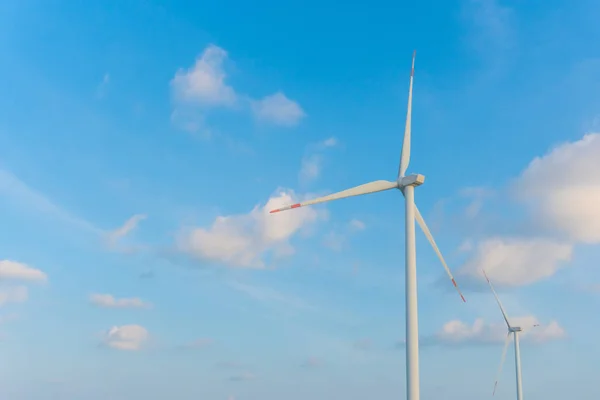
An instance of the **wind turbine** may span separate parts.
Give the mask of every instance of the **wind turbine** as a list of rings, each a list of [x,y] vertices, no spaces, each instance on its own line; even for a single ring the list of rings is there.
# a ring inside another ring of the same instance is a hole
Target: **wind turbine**
[[[400,189],[405,199],[405,260],[406,268],[405,272],[406,320],[406,380],[407,400],[420,400],[419,384],[418,329],[417,286],[416,265],[415,228],[415,218],[437,255],[450,279],[464,302],[465,300],[431,233],[418,209],[414,203],[414,188],[424,183],[425,176],[418,174],[405,175],[410,161],[412,92],[414,73],[414,65],[416,52],[413,53],[409,88],[407,114],[403,143],[398,173],[395,181],[378,180],[326,196],[272,210],[271,213],[327,202],[344,198],[384,191],[392,189]]]
[[[498,304],[508,329],[502,354],[500,366],[497,375],[494,386],[493,394],[494,396],[505,359],[510,337],[513,333],[515,352],[515,364],[516,374],[517,396],[517,400],[523,400],[522,388],[521,371],[520,351],[519,340],[519,333],[523,331],[522,327],[512,326],[509,322],[507,315],[503,307],[497,294],[484,270],[482,271]],[[538,326],[536,323],[534,327]]]

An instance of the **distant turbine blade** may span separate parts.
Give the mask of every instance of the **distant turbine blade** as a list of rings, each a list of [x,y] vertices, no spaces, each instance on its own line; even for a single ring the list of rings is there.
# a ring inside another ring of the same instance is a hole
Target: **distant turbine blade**
[[[401,177],[405,176],[406,171],[408,167],[410,161],[411,141],[411,124],[412,102],[412,95],[414,72],[414,68],[416,53],[416,51],[413,52],[412,64],[409,87],[408,103],[407,110],[407,114],[405,126],[405,131],[403,140],[403,144],[401,153],[401,157],[398,176]]]
[[[438,257],[442,264],[445,270],[452,282],[455,288],[458,292],[463,302],[467,302],[466,301],[462,293],[458,287],[454,278],[432,235],[428,227],[423,218],[416,205],[415,206],[415,217],[417,222],[423,231]]]
[[[485,270],[482,269],[484,275],[497,302],[503,315],[503,316],[508,328],[510,329],[511,327],[510,323],[509,323],[507,315],[496,292],[489,279],[485,271]]]
[[[493,395],[495,395],[495,393],[497,386],[505,360],[511,332],[508,332],[506,337],[504,346],[502,354],[501,361],[497,374],[496,379],[494,385]]]
[[[383,180],[379,180],[365,184],[349,189],[326,196],[276,209],[269,212],[273,213],[296,208],[316,204],[340,199],[350,197],[372,193],[398,188],[398,183]]]

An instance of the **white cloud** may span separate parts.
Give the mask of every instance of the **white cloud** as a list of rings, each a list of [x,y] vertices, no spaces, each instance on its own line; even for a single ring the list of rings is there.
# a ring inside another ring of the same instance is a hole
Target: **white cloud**
[[[109,294],[91,294],[89,299],[91,303],[100,307],[111,308],[147,308],[151,307],[150,303],[145,302],[139,298],[124,298],[116,299],[113,295]]]
[[[104,336],[104,343],[110,347],[118,350],[135,351],[140,350],[147,341],[149,337],[148,331],[143,326],[131,324],[133,325],[114,326],[107,331]]]
[[[551,276],[559,269],[565,266],[566,262],[570,261],[573,250],[572,245],[541,238],[514,238],[496,237],[486,239],[480,242],[469,260],[459,269],[458,274],[474,276],[483,279],[482,269],[484,269],[494,284],[510,286],[526,285]]]
[[[115,247],[120,241],[128,235],[135,229],[136,229],[139,223],[147,218],[147,216],[143,214],[136,214],[131,217],[120,227],[108,233],[107,238],[108,238],[108,242],[111,247]]]
[[[433,343],[438,343],[451,345],[503,343],[507,334],[507,328],[505,322],[491,323],[486,323],[483,319],[477,318],[472,325],[458,320],[452,320],[443,325],[442,329],[433,338],[428,338]],[[533,316],[524,316],[526,317],[509,318],[511,325],[520,327],[524,330],[520,333],[520,337],[525,341],[540,343],[564,338],[566,335],[565,330],[559,325],[557,321],[553,320],[546,324],[541,324],[537,318]]]
[[[226,83],[227,74],[225,68],[225,64],[228,60],[228,53],[223,49],[215,45],[208,45],[197,58],[195,64],[187,69],[179,69],[170,82],[173,106],[171,121],[174,125],[190,133],[207,138],[213,136],[213,132],[206,126],[206,116],[210,109],[217,108],[233,108],[242,109],[252,112],[257,120],[288,127],[297,125],[305,115],[303,109],[294,101],[290,99],[282,92],[277,92],[260,99],[254,99],[250,96],[240,94],[231,86]]]
[[[294,248],[288,243],[291,237],[303,228],[314,223],[321,215],[314,208],[308,207],[275,214],[269,214],[270,210],[286,205],[296,203],[297,199],[293,191],[280,189],[271,197],[263,207],[256,206],[249,214],[226,216],[218,216],[210,228],[196,228],[183,230],[178,239],[178,246],[181,250],[201,259],[219,262],[232,267],[259,268],[265,267],[263,256],[270,253],[277,257],[291,254]]]
[[[228,58],[227,51],[215,45],[209,45],[197,58],[195,64],[188,69],[179,69],[170,83],[173,103],[173,110],[171,116],[171,122],[179,128],[193,134],[198,134],[205,138],[212,136],[212,132],[205,125],[206,115],[209,110],[216,107],[223,107],[230,108],[236,105],[238,96],[233,88],[225,84],[226,76],[224,65]]]
[[[182,69],[178,70],[171,82],[173,93],[177,101],[196,103],[203,106],[230,106],[234,104],[236,100],[236,92],[229,86],[225,82],[226,75],[223,66],[224,61],[227,59],[227,52],[223,49],[214,45],[209,45],[196,60],[195,65],[186,70]]]
[[[29,266],[23,263],[18,262],[9,260],[0,260],[0,279],[10,279],[28,281],[44,281],[47,279],[47,275],[43,271]]]
[[[252,101],[252,109],[255,116],[258,120],[265,121],[284,126],[294,126],[298,124],[301,119],[305,116],[305,113],[301,107],[294,101],[289,99],[281,92],[277,92],[277,93],[267,96],[260,100],[256,100]]]
[[[23,286],[13,287],[4,289],[0,289],[0,306],[9,303],[19,303],[27,301],[28,297],[28,291],[27,287]]]
[[[560,231],[566,235],[568,239],[585,243],[600,243],[600,133],[586,135],[580,140],[558,146],[542,157],[533,160],[519,178],[514,188],[517,196],[528,204],[539,223]]]

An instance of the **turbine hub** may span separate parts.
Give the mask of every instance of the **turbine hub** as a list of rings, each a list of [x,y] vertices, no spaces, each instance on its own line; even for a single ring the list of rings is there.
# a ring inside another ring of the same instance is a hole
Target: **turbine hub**
[[[398,184],[400,189],[401,189],[408,186],[419,186],[423,184],[425,179],[425,176],[420,174],[412,174],[407,176],[401,177],[398,178]]]

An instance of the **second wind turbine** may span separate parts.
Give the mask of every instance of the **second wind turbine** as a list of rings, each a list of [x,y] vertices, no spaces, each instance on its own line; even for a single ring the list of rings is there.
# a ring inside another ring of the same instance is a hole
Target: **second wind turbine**
[[[508,317],[496,292],[484,269],[483,273],[494,296],[502,314],[508,330],[502,354],[500,365],[494,386],[493,395],[495,394],[505,359],[511,335],[512,333],[514,341],[515,363],[516,382],[517,396],[517,400],[523,400],[521,369],[520,347],[519,340],[519,334],[524,331],[523,327],[514,326],[510,324]],[[535,324],[531,327],[536,327],[540,324]]]
[[[431,233],[418,209],[414,203],[414,188],[424,183],[425,176],[418,174],[405,175],[410,159],[412,92],[414,73],[415,52],[413,54],[409,88],[408,103],[406,123],[400,162],[398,173],[395,181],[378,180],[326,196],[272,210],[271,213],[317,204],[349,197],[367,194],[394,189],[400,189],[405,199],[405,253],[406,275],[405,279],[406,313],[406,382],[407,400],[420,400],[419,376],[418,321],[416,260],[415,231],[415,219],[420,226],[437,255],[450,279],[464,302],[465,300],[456,283],[453,276],[433,238]]]

